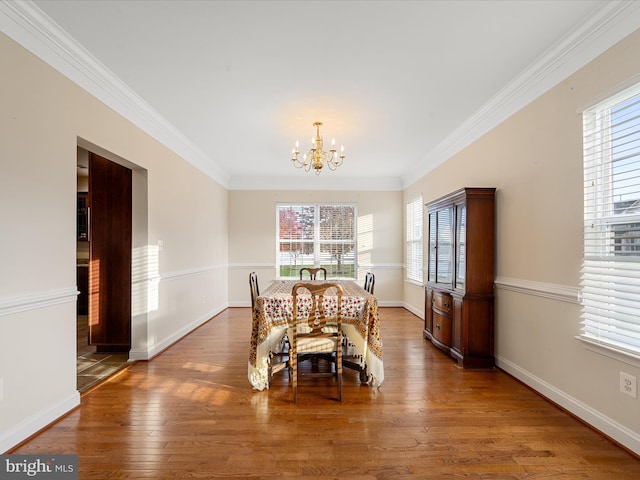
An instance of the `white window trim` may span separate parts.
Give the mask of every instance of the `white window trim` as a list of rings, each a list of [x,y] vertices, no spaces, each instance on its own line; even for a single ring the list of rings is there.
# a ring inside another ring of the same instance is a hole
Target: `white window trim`
[[[320,266],[319,262],[320,244],[332,243],[329,241],[320,241],[320,224],[319,220],[320,212],[320,207],[327,206],[343,206],[352,207],[354,211],[354,277],[343,277],[346,279],[353,280],[357,280],[359,268],[358,261],[358,213],[357,204],[346,202],[338,202],[334,203],[328,202],[313,203],[303,202],[280,202],[276,204],[275,214],[276,216],[276,263],[275,267],[276,271],[276,279],[286,279],[297,278],[292,276],[288,277],[282,277],[280,273],[281,271],[281,265],[279,259],[280,250],[279,209],[282,207],[314,207],[314,240],[299,240],[302,242],[313,243],[314,247],[314,264],[316,268]]]
[[[405,282],[422,286],[424,281],[424,208],[422,194],[407,203],[405,207]],[[413,253],[413,244],[418,244],[420,253],[420,259],[416,259],[415,264],[411,267],[414,262]],[[420,224],[416,226],[416,215],[421,215]],[[419,274],[419,278],[411,275],[414,271]],[[417,265],[418,260],[422,265]]]
[[[634,334],[628,335],[635,328],[626,328],[627,323],[616,325],[617,320],[621,314],[618,310],[625,301],[619,295],[607,297],[609,291],[615,292],[629,284],[627,279],[619,284],[619,274],[611,276],[611,265],[631,265],[630,270],[640,270],[640,258],[633,256],[617,258],[612,252],[612,243],[601,238],[609,238],[611,233],[605,233],[605,237],[594,236],[595,228],[616,224],[640,223],[640,218],[637,214],[627,215],[614,215],[612,193],[613,182],[607,179],[612,175],[610,135],[609,125],[611,108],[640,94],[640,83],[624,91],[616,93],[604,101],[584,111],[585,179],[584,195],[585,199],[585,252],[582,270],[583,281],[581,294],[583,309],[581,317],[582,331],[576,338],[583,342],[584,348],[631,365],[640,367],[640,348],[633,345]],[[596,250],[590,247],[589,240],[600,247]],[[628,322],[629,313],[619,319],[623,322]],[[593,149],[597,154],[589,153],[589,147],[599,146]],[[599,282],[605,282],[603,287],[593,287]],[[616,329],[621,326],[622,335],[617,335]],[[598,310],[604,306],[605,313],[601,315]],[[589,134],[593,135],[591,138],[593,145],[589,145]],[[640,325],[633,320],[630,325]],[[593,312],[590,317],[588,308]],[[594,298],[589,302],[589,296]],[[630,341],[625,343],[627,337]]]
[[[640,356],[634,353],[625,351],[602,343],[600,343],[589,337],[578,335],[575,338],[581,341],[586,349],[599,354],[616,360],[626,364],[640,368]]]

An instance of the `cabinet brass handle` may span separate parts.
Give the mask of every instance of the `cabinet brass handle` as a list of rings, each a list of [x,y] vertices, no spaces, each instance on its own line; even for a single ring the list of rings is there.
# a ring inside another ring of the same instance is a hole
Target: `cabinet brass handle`
[[[436,324],[436,329],[439,330],[440,330],[440,324]]]
[[[450,306],[449,303],[444,303],[444,306],[447,308]]]

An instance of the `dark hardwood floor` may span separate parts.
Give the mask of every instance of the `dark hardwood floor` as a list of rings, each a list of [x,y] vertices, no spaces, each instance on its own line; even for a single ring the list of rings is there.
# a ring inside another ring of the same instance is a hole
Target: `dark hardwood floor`
[[[422,321],[402,308],[380,308],[385,360],[385,383],[379,388],[359,384],[357,372],[345,370],[342,403],[332,400],[336,393],[332,379],[301,380],[297,405],[293,405],[286,371],[279,374],[271,388],[261,392],[252,390],[247,380],[248,345],[250,334],[250,309],[230,308],[151,361],[136,363],[83,395],[79,408],[10,453],[79,454],[79,479],[258,478],[342,479],[464,478],[469,479],[640,479],[640,460],[499,370],[466,371],[422,339]]]

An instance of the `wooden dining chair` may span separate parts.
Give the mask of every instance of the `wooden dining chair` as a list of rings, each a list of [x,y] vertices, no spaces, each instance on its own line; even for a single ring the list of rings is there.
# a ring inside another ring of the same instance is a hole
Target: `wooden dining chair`
[[[293,323],[291,328],[289,365],[293,391],[293,402],[297,403],[298,376],[308,376],[337,377],[338,401],[342,401],[342,301],[343,289],[338,283],[328,283],[314,284],[299,282],[294,285],[292,292],[293,303],[292,310]],[[302,373],[298,367],[298,363],[307,358],[315,358],[319,356],[327,356],[335,366],[335,371],[311,371]],[[324,297],[330,289],[329,295],[336,295],[335,311],[331,302],[331,313],[325,311]],[[330,324],[326,325],[328,316]]]
[[[375,276],[375,275],[370,272],[367,272],[365,276],[364,289],[366,291],[370,294],[372,295],[374,294]]]
[[[300,280],[303,280],[303,274],[304,272],[308,272],[311,280],[315,280],[317,279],[317,275],[320,271],[323,275],[322,279],[326,281],[327,271],[324,267],[315,268],[311,268],[303,267],[305,268],[301,268],[299,273],[300,275]]]
[[[274,375],[288,367],[289,349],[289,343],[286,335],[284,335],[273,352],[271,352],[268,361],[268,381],[270,382]],[[249,274],[249,281],[251,297],[251,306],[254,310],[256,303],[256,298],[260,295],[257,275],[254,271]]]
[[[257,274],[255,272],[251,272],[249,275],[249,281],[251,297],[251,304],[252,308],[255,307],[256,298],[260,295],[259,291],[258,280]]]

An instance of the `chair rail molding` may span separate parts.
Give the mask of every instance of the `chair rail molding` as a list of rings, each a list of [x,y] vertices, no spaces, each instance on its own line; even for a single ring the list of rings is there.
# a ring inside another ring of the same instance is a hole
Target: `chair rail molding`
[[[259,262],[253,263],[233,263],[229,264],[229,269],[247,269],[251,270],[256,269],[275,269],[277,264],[273,263]]]
[[[215,271],[228,268],[228,264],[220,264],[216,265],[211,265],[203,267],[167,272],[160,274],[159,277],[149,277],[149,280],[158,280],[163,281],[175,280],[189,277],[198,276],[204,274],[210,273]]]
[[[401,263],[357,263],[358,270],[374,269],[377,270],[387,270],[404,269],[405,265]],[[258,262],[254,263],[232,263],[228,265],[229,269],[276,269],[278,266],[274,263],[261,263]]]
[[[404,269],[406,264],[400,263],[358,263],[358,268],[361,270],[367,269],[374,270],[391,270]]]
[[[565,302],[576,304],[580,304],[580,289],[575,287],[513,278],[505,277],[496,277],[495,282],[496,288],[504,290],[512,291],[528,295],[533,295]]]
[[[69,288],[56,289],[25,294],[10,297],[0,298],[0,317],[10,315],[17,313],[51,306],[71,302],[75,303],[79,292],[76,287],[67,287]]]

